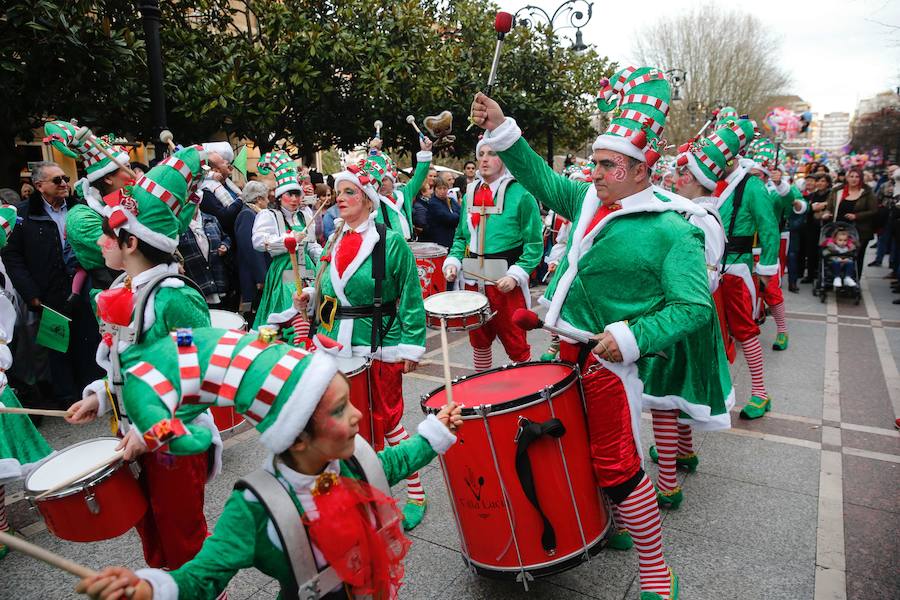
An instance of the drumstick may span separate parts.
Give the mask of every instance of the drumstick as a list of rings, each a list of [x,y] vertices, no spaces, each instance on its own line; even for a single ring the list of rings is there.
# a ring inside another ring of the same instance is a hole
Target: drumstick
[[[426,138],[416,123],[415,117],[413,115],[409,115],[405,118],[407,122],[412,125],[412,126],[419,135],[420,139]]]
[[[133,172],[128,164],[121,164],[102,144],[98,143],[98,139],[91,133],[91,138],[94,143],[94,145],[99,151],[119,168],[123,170],[133,179],[137,179],[137,175]]]
[[[89,568],[11,534],[0,532],[0,543],[14,550],[83,579],[94,576],[97,572]],[[131,597],[134,592],[134,587],[128,587],[125,593],[126,597]]]
[[[295,287],[298,295],[302,293],[303,286],[300,276],[298,261],[296,254],[297,243],[297,239],[291,235],[286,237],[284,240],[284,244],[289,256],[293,271]]]
[[[453,393],[452,388],[450,366],[448,342],[446,324],[446,318],[442,317],[440,320],[441,324],[441,328],[440,332],[442,351],[445,392],[447,397],[447,403],[453,405]]]
[[[294,238],[301,238],[305,237],[306,232],[308,229],[314,222],[317,216],[321,213],[324,208],[324,203],[321,203],[313,215],[309,222],[299,234],[294,231]]]
[[[470,271],[463,270],[463,273],[468,276],[483,280],[484,281],[492,283],[496,285],[499,281],[481,275],[469,272]]]
[[[11,407],[0,406],[0,414],[21,414],[41,416],[64,417],[68,416],[69,412],[61,410],[38,409]]]
[[[171,131],[166,129],[160,132],[159,138],[162,142],[167,144],[171,152],[173,153],[177,150],[173,140],[173,135]]]
[[[98,470],[104,468],[122,458],[124,454],[124,449],[116,451],[112,456],[106,458],[101,462],[74,475],[44,491],[34,499],[39,500],[49,495],[67,487],[72,484],[79,481]]]

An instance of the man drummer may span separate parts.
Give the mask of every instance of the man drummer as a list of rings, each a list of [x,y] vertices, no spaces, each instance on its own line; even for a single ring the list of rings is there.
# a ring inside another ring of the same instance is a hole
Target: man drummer
[[[496,314],[487,324],[468,332],[473,349],[475,369],[480,372],[492,367],[492,343],[498,337],[511,360],[517,362],[530,361],[531,351],[524,331],[514,325],[512,316],[516,309],[530,307],[531,299],[528,284],[531,272],[538,266],[543,256],[542,224],[538,205],[533,195],[514,179],[499,156],[485,138],[476,145],[476,156],[479,163],[479,177],[467,187],[461,207],[461,216],[450,251],[443,268],[447,282],[455,282],[461,274],[465,289],[476,290],[486,295],[491,309]]]
[[[200,178],[206,151],[190,146],[163,160],[129,188],[103,200],[114,207],[104,221],[104,235],[98,240],[107,266],[125,273],[96,298],[103,337],[96,356],[99,364],[107,370],[107,378],[93,382],[84,390],[83,398],[71,407],[66,421],[81,425],[111,411],[111,426],[123,439],[120,445],[126,461],[137,458],[141,466],[140,482],[147,496],[149,509],[137,526],[148,566],[173,569],[191,559],[199,550],[208,533],[203,511],[205,482],[221,467],[221,440],[211,416],[206,411],[192,420],[197,436],[206,440],[202,452],[182,454],[149,451],[161,445],[157,429],[142,430],[131,425],[125,409],[124,384],[128,360],[140,355],[149,344],[169,336],[174,328],[210,326],[209,310],[202,295],[178,276],[178,264],[173,256],[180,232],[186,230],[196,208],[194,192]]]
[[[544,322],[597,339],[596,345],[576,345],[564,337],[560,349],[561,358],[582,364],[593,467],[597,482],[616,506],[617,520],[630,534],[639,555],[641,600],[678,599],[678,579],[664,561],[657,499],[652,484],[643,470],[639,436],[642,393],[677,398],[683,409],[700,419],[711,404],[723,405],[731,385],[709,295],[703,235],[681,215],[706,215],[706,210],[682,198],[651,187],[648,171],[659,156],[655,146],[664,125],[670,94],[669,84],[658,69],[629,67],[616,73],[612,81],[602,81],[598,107],[605,112],[618,109],[608,129],[595,140],[593,185],[572,181],[553,172],[522,138],[514,119],[505,117],[497,102],[479,93],[472,104],[472,120],[489,131],[485,137],[526,189],[573,223],[569,249],[543,299],[550,306]]]

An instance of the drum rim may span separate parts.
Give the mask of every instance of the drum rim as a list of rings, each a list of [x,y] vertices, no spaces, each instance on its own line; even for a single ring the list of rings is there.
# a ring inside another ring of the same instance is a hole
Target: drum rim
[[[26,498],[34,502],[43,502],[60,499],[86,491],[89,487],[93,487],[111,477],[123,464],[122,458],[99,471],[94,478],[88,479],[87,477],[38,500],[34,499],[47,490],[32,490],[28,487],[28,483],[32,476],[45,464],[55,457],[61,456],[65,452],[75,447],[102,440],[113,440],[120,442],[119,438],[108,436],[103,436],[98,438],[93,438],[72,444],[48,456],[41,464],[31,471],[23,483],[23,492]]]
[[[554,360],[556,361],[531,361],[515,363],[509,363],[495,368],[470,375],[465,375],[454,379],[452,383],[456,383],[469,379],[473,379],[502,371],[520,368],[533,365],[545,365],[550,364],[571,367],[572,371],[559,381],[550,385],[550,397],[554,397],[565,391],[578,381],[579,375],[579,369],[577,365],[564,361]],[[486,416],[499,415],[514,409],[526,407],[544,400],[544,395],[541,389],[536,392],[497,404],[491,404],[491,410]],[[427,402],[435,395],[445,390],[445,386],[441,385],[430,392],[421,396],[420,407],[424,414],[437,414],[440,409],[426,406]],[[468,406],[460,408],[462,418],[482,418],[477,410],[478,406]]]
[[[233,331],[247,331],[248,325],[246,318],[242,314],[235,312],[225,310],[221,309],[208,309],[210,314],[210,321],[212,324],[212,313],[226,313],[232,315],[234,315],[240,319],[242,323],[242,328],[236,329],[233,327],[218,327],[222,329],[227,329]],[[210,327],[217,327],[211,324]]]
[[[425,310],[427,318],[443,319],[462,318],[473,316],[483,313],[490,313],[491,307],[486,295],[470,290],[452,290],[454,291],[440,292],[433,294],[423,300],[423,306],[429,299],[438,297],[444,294],[458,293],[475,294],[482,297],[485,301],[484,305],[470,311],[462,313],[444,313],[433,310],[429,311],[426,306]]]
[[[351,378],[364,372],[371,366],[371,359],[366,357],[350,356],[352,357],[342,357],[345,358],[359,358],[363,359],[362,365],[353,371],[349,372],[341,371],[340,366],[340,360],[338,360],[338,370],[342,373],[348,378]]]
[[[439,244],[431,242],[410,242],[409,244],[415,258],[422,258],[426,259],[435,258],[447,257],[450,250],[444,247]],[[436,253],[439,249],[443,253],[435,254],[416,254],[415,250],[418,247],[430,247],[432,246],[436,247],[431,250]]]

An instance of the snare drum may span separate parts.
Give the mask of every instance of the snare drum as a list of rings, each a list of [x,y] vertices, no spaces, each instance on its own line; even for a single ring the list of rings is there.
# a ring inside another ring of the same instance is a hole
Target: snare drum
[[[239,314],[228,311],[217,309],[209,309],[211,325],[213,327],[232,330],[247,331],[247,321]]]
[[[446,280],[443,274],[443,266],[448,252],[447,248],[435,243],[425,242],[410,242],[409,245],[416,260],[419,279],[423,290],[423,298],[446,291]]]
[[[426,325],[430,328],[439,330],[441,326],[441,320],[446,318],[446,327],[448,331],[466,331],[480,327],[486,323],[492,316],[486,295],[473,291],[462,290],[437,293],[423,300],[426,313]]]
[[[359,424],[359,434],[377,451],[383,449],[385,436],[380,421],[375,420],[371,408],[370,382],[368,361],[362,357],[338,357],[338,369],[346,375],[350,383],[350,401],[362,414]],[[376,439],[373,441],[372,431],[374,430]]]
[[[226,406],[222,407],[214,406],[209,409],[214,421],[214,422],[220,433],[228,432],[234,429],[244,421],[243,416],[238,413],[234,406]],[[212,328],[213,327],[232,330],[247,331],[248,329],[246,320],[240,314],[218,309],[209,309]]]
[[[63,449],[44,461],[25,479],[24,494],[37,508],[45,520],[48,530],[62,539],[79,542],[93,542],[117,537],[135,526],[147,510],[147,501],[130,467],[121,460],[95,472],[70,486],[38,500],[37,496],[74,474],[113,455],[120,440],[111,436],[81,442]]]
[[[600,550],[605,536],[612,524],[593,475],[585,411],[578,372],[568,363],[531,363],[512,364],[454,381],[453,398],[462,408],[465,425],[457,433],[458,441],[440,460],[461,542],[462,558],[484,576],[525,579],[552,574],[572,568]],[[520,432],[520,424],[543,424],[558,418],[565,431],[558,437],[546,434],[533,439]],[[447,401],[443,386],[422,398],[421,405],[424,413],[436,413]],[[532,480],[536,501],[551,526],[546,529],[538,509],[524,490]],[[522,465],[517,460],[517,453],[528,458]],[[530,462],[530,474],[524,465]]]

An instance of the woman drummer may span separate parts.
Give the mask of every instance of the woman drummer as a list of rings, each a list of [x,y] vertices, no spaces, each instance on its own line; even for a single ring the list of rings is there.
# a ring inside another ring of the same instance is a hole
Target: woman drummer
[[[310,217],[301,207],[304,194],[296,163],[284,152],[279,150],[264,154],[257,165],[261,174],[274,173],[276,184],[275,194],[279,202],[279,207],[271,207],[258,213],[252,229],[252,244],[257,251],[269,253],[273,259],[268,269],[262,295],[253,328],[266,324],[270,314],[282,312],[291,307],[294,288],[291,261],[285,245],[285,239],[290,236],[298,236],[303,233],[302,239],[297,240],[298,251],[302,250],[299,265],[310,280],[322,250],[315,237],[315,227]]]
[[[278,504],[266,489],[252,484],[249,489],[235,489],[227,501],[213,533],[195,558],[175,571],[145,569],[135,573],[123,567],[112,567],[81,581],[75,590],[103,600],[125,598],[127,587],[133,587],[132,600],[156,598],[216,598],[240,570],[254,567],[278,580],[284,590],[302,585],[315,577],[323,588],[320,598],[346,599],[366,595],[376,598],[396,598],[403,571],[402,562],[410,544],[399,530],[396,502],[377,486],[382,477],[391,485],[431,462],[437,453],[444,453],[457,440],[453,432],[463,423],[459,408],[448,404],[435,416],[431,415],[419,425],[417,435],[377,454],[361,452],[357,436],[361,414],[349,401],[349,383],[333,362],[328,367],[317,352],[303,358],[295,368],[304,372],[294,382],[299,393],[279,394],[256,427],[261,433],[260,440],[271,454],[264,469],[287,489],[296,512],[293,522],[302,523],[313,550],[309,555],[310,573],[295,573],[281,541],[287,533],[279,525],[289,520],[271,516],[267,508]],[[310,546],[300,543],[292,552],[301,552]],[[337,578],[328,578],[327,567],[333,567]]]
[[[374,428],[373,445],[380,448],[383,435],[392,446],[409,437],[401,422],[403,411],[402,375],[415,369],[425,350],[425,314],[416,264],[412,252],[400,233],[376,223],[376,212],[379,208],[380,196],[376,190],[378,169],[364,161],[362,166],[353,164],[335,177],[336,201],[340,216],[335,222],[337,228],[322,256],[315,289],[305,289],[295,306],[303,312],[314,305],[318,334],[340,342],[342,356],[361,356],[371,359],[369,382],[372,400]],[[417,472],[407,479],[408,500],[404,510],[404,527],[408,530],[420,523],[425,511],[425,494]]]

